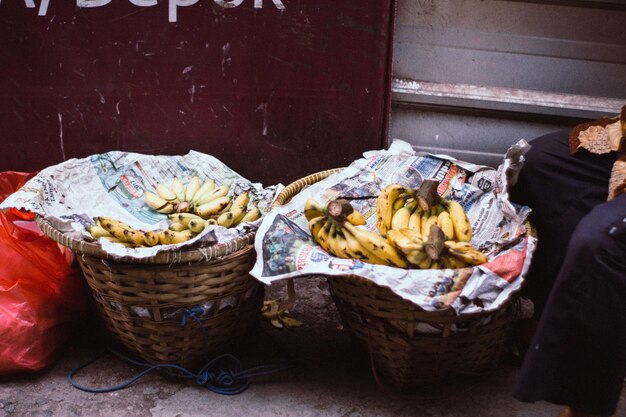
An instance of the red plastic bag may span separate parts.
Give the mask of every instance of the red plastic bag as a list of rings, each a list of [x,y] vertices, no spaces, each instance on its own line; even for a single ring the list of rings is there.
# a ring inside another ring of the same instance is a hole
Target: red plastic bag
[[[34,371],[42,369],[53,361],[75,325],[79,323],[87,309],[86,292],[80,272],[73,265],[73,253],[44,235],[33,221],[24,221],[33,219],[32,214],[11,209],[5,212],[0,211],[0,374],[21,371]],[[20,187],[34,174],[10,172],[0,172],[0,202]]]

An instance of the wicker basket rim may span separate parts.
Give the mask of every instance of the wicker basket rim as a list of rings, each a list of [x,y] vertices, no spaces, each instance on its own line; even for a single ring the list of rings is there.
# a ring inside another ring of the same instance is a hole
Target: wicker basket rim
[[[37,215],[35,221],[41,229],[43,233],[60,244],[69,248],[79,255],[85,255],[108,260],[113,260],[119,262],[128,262],[144,264],[172,264],[187,263],[211,260],[235,253],[247,247],[250,250],[253,246],[256,231],[249,232],[244,235],[223,243],[219,243],[212,246],[174,250],[161,251],[152,256],[141,258],[129,256],[120,257],[114,256],[103,250],[101,246],[95,243],[73,238],[55,228],[48,220],[41,216]]]

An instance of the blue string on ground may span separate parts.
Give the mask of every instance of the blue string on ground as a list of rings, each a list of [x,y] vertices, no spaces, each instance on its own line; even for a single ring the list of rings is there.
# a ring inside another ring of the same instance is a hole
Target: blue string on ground
[[[110,353],[127,362],[145,369],[136,376],[124,383],[115,386],[103,388],[91,388],[80,385],[74,379],[75,374],[104,356],[108,352],[104,352],[97,357],[69,372],[68,380],[72,386],[83,391],[93,393],[106,393],[124,389],[131,385],[145,375],[156,370],[160,370],[172,376],[195,380],[197,384],[203,385],[212,392],[224,395],[233,395],[241,393],[248,388],[251,378],[267,375],[291,368],[289,364],[277,364],[261,365],[243,370],[240,361],[231,354],[222,354],[211,360],[196,373],[194,373],[183,367],[175,364],[150,364],[136,361],[113,350],[109,350]],[[185,327],[188,319],[193,319],[198,325],[204,340],[204,353],[207,358],[208,346],[208,335],[200,319],[204,311],[200,306],[185,308],[181,317],[181,328]]]
[[[145,375],[156,370],[177,371],[176,376],[182,378],[195,380],[196,384],[203,385],[210,391],[224,395],[235,395],[243,392],[248,388],[251,378],[268,375],[291,368],[289,364],[272,364],[255,366],[247,369],[243,369],[239,360],[231,354],[222,354],[211,360],[196,373],[192,372],[181,366],[173,364],[158,364],[154,365],[136,361],[113,350],[108,350],[93,359],[69,372],[68,379],[71,385],[80,390],[91,393],[107,393],[127,388]],[[106,355],[108,353],[112,354],[127,362],[138,367],[145,368],[140,373],[126,382],[111,387],[101,388],[93,388],[80,385],[74,380],[74,376],[80,371]]]

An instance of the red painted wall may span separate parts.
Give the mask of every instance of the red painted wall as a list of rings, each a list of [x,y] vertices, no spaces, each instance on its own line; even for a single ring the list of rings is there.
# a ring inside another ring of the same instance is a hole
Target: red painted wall
[[[192,149],[216,156],[248,179],[269,184],[288,182],[317,171],[348,164],[365,150],[378,149],[386,145],[393,0],[362,0],[351,2],[326,0],[200,0],[186,7],[174,5],[194,0],[168,0],[146,8],[154,0],[22,0],[2,0],[0,10],[0,170],[35,171],[64,160],[112,150],[120,150],[154,154],[182,154]]]

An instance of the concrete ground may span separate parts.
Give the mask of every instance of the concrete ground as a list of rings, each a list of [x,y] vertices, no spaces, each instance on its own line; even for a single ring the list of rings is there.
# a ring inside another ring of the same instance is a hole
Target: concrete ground
[[[289,361],[295,365],[291,370],[253,380],[249,388],[239,395],[227,396],[216,394],[188,380],[167,378],[159,374],[148,374],[126,389],[110,393],[92,394],[81,391],[68,384],[67,373],[97,355],[109,342],[108,333],[100,327],[98,318],[87,321],[77,336],[71,340],[58,361],[44,371],[33,375],[8,376],[0,377],[0,417],[30,416],[35,417],[83,416],[88,417],[136,417],[249,416],[307,417],[312,416],[375,417],[556,417],[562,407],[546,403],[526,404],[512,399],[510,393],[518,367],[511,361],[503,360],[493,374],[473,380],[454,381],[432,391],[409,394],[398,394],[378,385],[371,373],[367,357],[354,348],[346,329],[342,329],[338,314],[329,296],[326,282],[321,278],[295,281],[299,297],[291,315],[304,322],[303,327],[279,330],[264,322],[249,335],[247,343],[236,352],[245,367],[265,363]],[[76,375],[77,382],[88,386],[105,387],[119,384],[138,374],[139,369],[115,357],[107,356]],[[280,283],[267,289],[267,297],[278,298],[285,295],[284,285]],[[626,389],[622,394],[617,416],[626,416]]]

